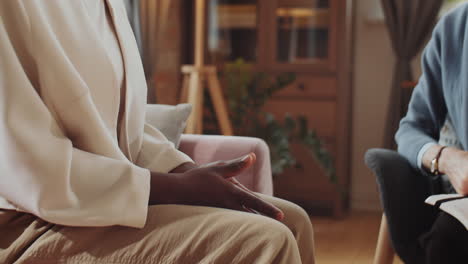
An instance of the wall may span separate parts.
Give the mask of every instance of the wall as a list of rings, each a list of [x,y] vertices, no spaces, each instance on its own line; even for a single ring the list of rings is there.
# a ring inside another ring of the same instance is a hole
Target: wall
[[[351,205],[353,209],[380,210],[380,205],[377,188],[375,182],[375,178],[364,164],[363,157],[366,150],[375,147],[382,147],[383,143],[386,113],[390,91],[394,59],[386,27],[383,20],[379,19],[378,10],[380,6],[380,1],[374,0],[355,0],[355,43],[353,115],[351,169]],[[414,66],[415,77],[420,74],[419,59],[415,59]]]

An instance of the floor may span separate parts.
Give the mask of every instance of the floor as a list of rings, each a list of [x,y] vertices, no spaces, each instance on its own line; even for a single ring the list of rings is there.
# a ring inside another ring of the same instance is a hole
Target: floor
[[[336,219],[325,217],[311,217],[315,232],[316,250],[316,263],[319,264],[372,264],[376,245],[379,227],[381,219],[381,213],[375,212],[353,212],[344,219]],[[401,264],[402,262],[396,258],[393,264]]]

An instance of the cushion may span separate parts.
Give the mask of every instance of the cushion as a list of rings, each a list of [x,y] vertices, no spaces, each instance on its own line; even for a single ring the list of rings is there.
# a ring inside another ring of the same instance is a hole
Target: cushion
[[[146,122],[161,131],[169,141],[173,142],[176,147],[178,148],[180,141],[180,137],[184,130],[186,125],[186,121],[191,113],[192,106],[189,104],[170,105],[154,104],[148,104],[146,108]]]

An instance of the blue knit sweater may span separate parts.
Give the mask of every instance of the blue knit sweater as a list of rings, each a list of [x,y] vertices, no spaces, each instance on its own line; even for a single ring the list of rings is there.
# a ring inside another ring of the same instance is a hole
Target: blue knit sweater
[[[414,167],[418,167],[417,160],[418,154],[422,147],[429,143],[438,141],[441,128],[448,117],[451,121],[456,134],[463,148],[468,150],[468,4],[464,4],[449,14],[442,18],[434,30],[432,38],[425,49],[422,61],[422,67],[423,73],[412,95],[407,115],[401,120],[399,129],[396,135],[399,153],[406,157]]]

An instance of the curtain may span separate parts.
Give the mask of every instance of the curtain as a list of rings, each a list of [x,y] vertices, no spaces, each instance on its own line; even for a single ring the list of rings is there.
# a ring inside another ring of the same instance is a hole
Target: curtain
[[[140,1],[138,0],[124,0],[125,5],[130,24],[131,24],[140,52],[141,54],[142,50],[141,34],[140,21]]]
[[[431,32],[438,16],[443,0],[381,0],[387,26],[396,58],[396,62],[391,90],[389,106],[387,110],[387,116],[385,134],[385,147],[394,149],[396,146],[394,139],[394,135],[398,128],[400,119],[406,114],[407,108],[412,92],[411,88],[404,88],[403,83],[413,81],[413,75],[411,67],[411,62],[415,56],[419,53]]]
[[[142,57],[149,88],[148,95],[148,101],[152,103],[156,102],[162,104],[176,104],[178,101],[178,96],[181,84],[182,37],[182,27],[183,21],[182,16],[183,12],[182,7],[183,0],[140,0],[140,7],[143,56]]]

